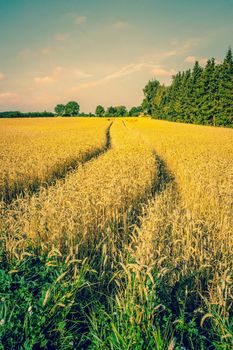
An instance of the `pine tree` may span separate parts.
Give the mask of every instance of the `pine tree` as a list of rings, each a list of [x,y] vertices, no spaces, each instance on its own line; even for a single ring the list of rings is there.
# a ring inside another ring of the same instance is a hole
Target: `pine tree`
[[[190,123],[192,122],[192,119],[190,113],[190,96],[192,87],[191,76],[191,72],[190,70],[186,70],[188,71],[184,72],[182,87],[182,97],[181,116],[180,121],[182,121]]]
[[[200,82],[200,113],[197,118],[197,123],[211,125],[215,124],[214,123],[216,109],[215,111],[216,98],[215,94],[216,95],[218,88],[218,81],[216,81],[215,62],[216,61],[212,58],[213,59],[208,60],[205,68],[202,75],[202,78]]]
[[[211,125],[222,125],[233,126],[233,57],[231,49],[229,49],[222,64],[216,64],[214,58],[208,60],[204,69],[196,62],[192,71],[188,70],[184,72],[180,72],[174,76],[171,85],[166,88],[162,86],[156,80],[156,87],[149,82],[144,90],[145,97],[144,102],[159,119],[165,119],[173,121],[183,121],[189,123],[193,123]]]
[[[217,122],[219,125],[224,124],[222,125],[233,124],[233,58],[231,49],[229,47],[229,49],[224,60],[222,65],[220,65],[219,70],[220,82],[219,87],[220,105],[220,109],[219,118]]]
[[[192,72],[190,78],[190,104],[189,109],[190,117],[191,121],[195,122],[200,116],[200,112],[201,94],[201,79],[203,71],[198,61],[196,61]]]

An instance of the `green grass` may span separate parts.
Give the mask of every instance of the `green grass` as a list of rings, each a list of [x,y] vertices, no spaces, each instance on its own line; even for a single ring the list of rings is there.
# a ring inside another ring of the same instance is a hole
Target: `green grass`
[[[141,267],[131,261],[118,266],[119,272],[109,277],[107,286],[99,273],[91,266],[87,265],[87,260],[81,261],[69,259],[64,260],[55,251],[46,255],[31,251],[23,260],[13,259],[7,262],[2,251],[2,262],[0,272],[0,350],[17,349],[23,350],[40,349],[88,349],[92,350],[103,349],[125,350],[206,349],[231,349],[232,321],[224,320],[214,311],[197,304],[188,288],[189,281],[185,280],[175,289],[167,285],[165,280],[157,277],[156,271]],[[201,319],[206,312],[215,312],[215,317],[207,317],[201,326]]]

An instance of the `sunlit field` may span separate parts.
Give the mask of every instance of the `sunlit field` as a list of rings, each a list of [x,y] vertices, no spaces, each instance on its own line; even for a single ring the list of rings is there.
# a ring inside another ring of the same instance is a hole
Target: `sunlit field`
[[[233,130],[229,129],[174,123],[146,118],[48,118],[21,120],[0,119],[0,193],[1,197],[0,208],[0,349],[89,349],[146,350],[233,349],[232,295],[233,237]]]
[[[29,192],[34,190],[42,184],[51,182],[54,178],[63,176],[68,170],[73,168],[80,162],[84,161],[88,155],[101,149],[105,142],[105,131],[109,124],[108,119],[102,120],[95,119],[95,121],[81,118],[78,121],[74,118],[64,119],[58,117],[54,123],[53,118],[46,118],[46,123],[42,117],[34,119],[13,119],[15,120],[4,119],[0,119],[0,199],[9,200],[21,193]]]

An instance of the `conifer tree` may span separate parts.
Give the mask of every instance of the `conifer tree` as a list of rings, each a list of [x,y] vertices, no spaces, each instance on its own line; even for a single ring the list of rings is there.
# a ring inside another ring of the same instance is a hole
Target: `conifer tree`
[[[147,84],[144,90],[145,98],[143,102],[145,109],[159,119],[165,119],[173,121],[183,121],[189,123],[193,123],[211,125],[216,125],[233,126],[233,56],[230,47],[222,64],[216,64],[214,57],[207,61],[206,67],[202,68],[198,62],[195,62],[193,69],[178,73],[173,77],[171,85],[168,87],[161,85],[157,80],[151,81]]]
[[[229,49],[223,62],[219,70],[219,74],[220,78],[219,88],[220,108],[221,112],[219,116],[219,120],[218,123],[225,125],[229,124],[233,124],[233,58],[231,49],[229,47]]]

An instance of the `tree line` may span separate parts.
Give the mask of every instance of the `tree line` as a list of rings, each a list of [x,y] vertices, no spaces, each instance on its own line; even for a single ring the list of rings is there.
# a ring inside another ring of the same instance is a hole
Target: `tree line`
[[[95,114],[91,113],[79,113],[80,107],[78,103],[79,102],[71,101],[66,104],[66,105],[62,104],[58,104],[55,108],[55,112],[57,116],[64,116],[62,117],[71,116],[84,116],[111,117],[132,116],[137,116],[141,114],[142,112],[142,106],[134,107],[133,107],[128,111],[126,107],[122,105],[120,106],[111,106],[106,109],[101,105],[96,106]]]
[[[122,106],[111,106],[109,107],[105,110],[103,106],[99,105],[98,105],[95,112],[96,116],[101,117],[107,116],[108,117],[114,117],[133,116],[138,116],[143,112],[141,106],[135,106],[133,107],[128,111],[126,107],[121,105]]]
[[[142,108],[145,113],[157,119],[207,125],[226,126],[233,127],[233,58],[231,49],[229,49],[222,63],[217,64],[214,58],[208,60],[204,68],[202,68],[197,60],[192,69],[180,72],[173,77],[171,85],[167,87],[162,84],[156,79],[148,82],[143,91],[145,97],[142,103]]]
[[[6,111],[4,112],[0,112],[0,118],[27,118],[44,117],[54,117],[54,113],[45,111],[43,112],[26,112],[26,113],[18,111]]]

